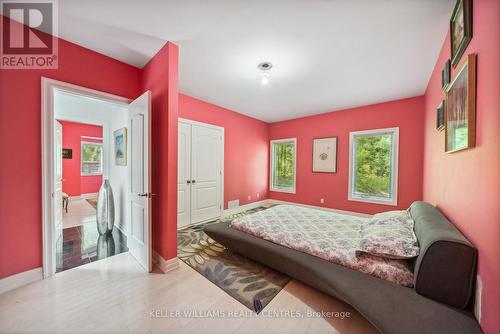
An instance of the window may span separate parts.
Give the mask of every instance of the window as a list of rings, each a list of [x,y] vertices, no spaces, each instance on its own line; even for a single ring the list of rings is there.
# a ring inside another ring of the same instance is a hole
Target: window
[[[81,175],[85,176],[92,175],[101,175],[102,173],[103,158],[102,157],[102,143],[92,142],[87,142],[81,141]]]
[[[393,205],[397,205],[397,182],[398,160],[398,146],[399,128],[389,128],[387,129],[382,129],[354,132],[350,132],[350,148],[349,161],[350,165],[349,186],[349,192],[348,196],[349,200]]]
[[[292,138],[290,139],[272,140],[271,143],[271,191],[295,193],[296,169],[296,138]]]

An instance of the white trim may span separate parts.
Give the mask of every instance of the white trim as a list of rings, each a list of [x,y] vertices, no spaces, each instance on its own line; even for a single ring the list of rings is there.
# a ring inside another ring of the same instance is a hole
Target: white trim
[[[235,214],[252,209],[262,206],[268,206],[268,200],[260,200],[262,201],[258,201],[239,206],[235,208],[231,209],[225,209],[222,214],[222,218]]]
[[[269,163],[270,163],[269,191],[278,192],[289,193],[296,194],[296,187],[297,171],[296,167],[297,159],[297,138],[287,138],[285,139],[280,139],[270,140],[270,144],[269,148],[270,154],[270,159]],[[294,182],[292,188],[273,188],[273,163],[274,162],[273,157],[273,144],[278,143],[285,143],[288,142],[294,142]]]
[[[348,200],[351,201],[365,202],[370,203],[386,205],[397,206],[398,198],[398,174],[399,152],[399,127],[392,128],[388,128],[369,130],[358,131],[350,132],[349,139],[349,166],[348,189]],[[372,197],[362,198],[353,196],[352,189],[354,182],[353,163],[354,165],[354,137],[358,136],[383,134],[384,133],[389,133],[393,134],[392,149],[393,154],[392,155],[391,165],[392,171],[391,183],[392,197],[386,200],[380,198]]]
[[[43,279],[43,271],[41,266],[37,268],[15,274],[7,277],[0,280],[0,294],[17,288],[36,281]]]
[[[179,261],[177,257],[171,258],[173,259],[166,260],[160,255],[155,251],[153,251],[153,264],[160,269],[163,273],[167,273],[180,267],[179,266]]]
[[[42,171],[42,231],[43,245],[42,249],[43,271],[43,277],[46,278],[54,275],[56,270],[55,263],[55,247],[52,205],[53,183],[53,178],[52,174],[53,166],[53,152],[54,134],[53,136],[54,106],[54,91],[57,90],[86,97],[93,98],[125,106],[129,104],[132,100],[122,97],[56,80],[43,77],[41,79],[41,111],[42,127],[41,131]],[[102,127],[104,139],[109,138],[108,125]],[[104,177],[107,177],[107,163],[105,158],[104,167]],[[82,123],[94,124],[83,119]]]
[[[94,198],[98,196],[98,192],[94,193],[87,193],[79,195],[73,196],[69,196],[69,199],[76,200],[81,199],[85,199]]]
[[[186,227],[187,227],[213,220],[222,217],[224,208],[224,182],[225,168],[224,170],[225,162],[225,157],[224,153],[225,149],[225,128],[220,126],[215,125],[201,122],[179,117],[178,118],[178,122],[184,123],[190,125],[196,125],[221,131],[221,149],[220,147],[221,153],[221,178],[220,182],[221,190],[219,196],[220,204],[220,208],[219,215],[209,219],[200,222],[194,223],[190,222]],[[183,227],[179,228],[177,225],[177,230],[185,228]]]
[[[283,204],[294,205],[315,209],[317,209],[330,212],[335,212],[335,213],[351,215],[361,217],[367,218],[373,216],[368,214],[350,211],[331,208],[317,206],[304,204],[300,203],[286,201],[271,199],[266,199],[267,205],[279,204]]]

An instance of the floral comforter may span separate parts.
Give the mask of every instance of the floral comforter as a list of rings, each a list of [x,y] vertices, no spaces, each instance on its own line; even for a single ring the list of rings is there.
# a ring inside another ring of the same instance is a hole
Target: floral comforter
[[[286,247],[313,255],[337,264],[386,280],[408,287],[413,287],[413,274],[405,261],[380,257],[369,254],[356,252],[360,247],[360,235],[361,227],[370,219],[292,205],[277,205],[277,206],[238,218],[231,223],[231,227],[241,231]]]

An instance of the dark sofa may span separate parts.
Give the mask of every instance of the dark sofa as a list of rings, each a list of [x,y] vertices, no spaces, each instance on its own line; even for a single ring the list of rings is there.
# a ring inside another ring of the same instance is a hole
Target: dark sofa
[[[405,333],[412,334],[435,333],[443,334],[482,333],[480,328],[470,309],[474,286],[477,255],[477,251],[470,243],[436,208],[425,202],[414,202],[410,208],[410,212],[415,222],[415,232],[421,249],[420,254],[411,264],[414,268],[414,288],[408,288],[335,264],[314,256],[281,246],[229,227],[229,223],[225,222],[207,225],[204,231],[211,237],[228,248],[234,251],[286,274],[353,306],[382,333],[393,334]]]

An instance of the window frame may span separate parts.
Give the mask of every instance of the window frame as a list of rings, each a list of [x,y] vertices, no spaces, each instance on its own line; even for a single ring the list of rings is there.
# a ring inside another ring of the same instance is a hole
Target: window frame
[[[397,206],[398,196],[398,175],[399,153],[399,127],[395,127],[391,128],[387,128],[368,130],[350,132],[349,139],[349,173],[348,196],[348,201],[354,201],[378,204],[386,205]],[[375,196],[359,196],[354,193],[355,178],[356,174],[355,167],[356,167],[355,152],[356,147],[355,142],[356,137],[365,136],[373,136],[382,135],[385,134],[393,134],[393,139],[391,145],[391,150],[392,154],[391,161],[391,176],[390,181],[391,197],[387,199]]]
[[[274,192],[278,192],[296,194],[296,185],[297,171],[296,167],[297,157],[297,139],[296,137],[290,138],[271,140],[270,143],[270,181],[269,190]],[[274,144],[279,144],[282,143],[293,143],[294,148],[293,153],[293,158],[294,156],[293,163],[293,187],[285,188],[278,187],[274,187]]]
[[[103,174],[104,167],[103,162],[103,144],[102,142],[98,142],[86,141],[82,140],[81,142],[80,161],[80,175],[83,176],[102,176]],[[83,146],[87,144],[90,144],[99,146],[101,147],[101,151],[100,160],[101,169],[99,173],[92,173],[84,172],[83,169],[84,162],[91,163],[93,162],[83,160]]]

